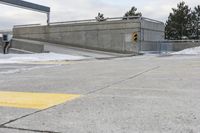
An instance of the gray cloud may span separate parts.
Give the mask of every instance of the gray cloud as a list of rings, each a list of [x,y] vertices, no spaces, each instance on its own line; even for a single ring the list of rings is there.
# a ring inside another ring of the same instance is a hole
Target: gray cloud
[[[89,19],[93,18],[98,14],[96,13],[101,12],[105,14],[105,17],[116,17],[123,16],[124,13],[132,7],[130,6],[135,6],[137,7],[139,11],[143,13],[143,16],[163,21],[165,21],[171,11],[171,8],[175,8],[177,4],[181,1],[179,0],[156,0],[152,1],[142,0],[136,2],[132,0],[77,0],[26,0],[28,1],[46,5],[51,7],[52,12],[51,13],[51,21],[55,22],[58,21],[67,21],[72,20]],[[14,25],[26,24],[31,23],[40,23],[44,24],[46,21],[46,15],[44,14],[39,13],[23,9],[19,9],[15,7],[11,7],[6,5],[0,5],[0,29],[5,29],[10,28]],[[192,7],[196,6],[198,4],[199,0],[185,0],[187,4],[191,6]]]

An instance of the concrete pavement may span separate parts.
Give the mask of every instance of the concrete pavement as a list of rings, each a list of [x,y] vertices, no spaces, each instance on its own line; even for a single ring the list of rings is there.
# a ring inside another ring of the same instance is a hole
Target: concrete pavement
[[[55,65],[55,64],[50,67],[43,67],[42,63],[38,69],[23,70],[17,73],[8,73],[0,74],[0,91],[25,92],[30,92],[72,94],[77,94],[82,97],[52,107],[40,110],[27,108],[20,108],[0,107],[0,132],[19,133],[29,132],[64,133],[141,133],[195,133],[200,132],[200,116],[199,112],[200,108],[200,92],[199,88],[200,84],[200,56],[153,56],[142,56],[112,59],[108,60],[92,60],[80,61],[67,64]],[[14,66],[17,64],[4,64],[4,67]],[[28,64],[20,64],[23,66]]]

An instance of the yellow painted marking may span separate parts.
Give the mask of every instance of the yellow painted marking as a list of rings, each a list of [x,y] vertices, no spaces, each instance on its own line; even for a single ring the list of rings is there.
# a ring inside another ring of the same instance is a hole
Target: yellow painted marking
[[[44,109],[60,104],[80,97],[80,95],[70,94],[60,94],[42,93],[38,93],[20,92],[4,92],[0,91],[0,106],[9,107],[23,108],[38,109]]]

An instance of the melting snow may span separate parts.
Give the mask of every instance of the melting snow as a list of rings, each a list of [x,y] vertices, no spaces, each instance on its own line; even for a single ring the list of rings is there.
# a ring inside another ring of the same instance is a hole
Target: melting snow
[[[193,47],[195,48],[190,48],[177,52],[171,53],[176,55],[178,55],[176,54],[181,55],[200,55],[200,47]]]

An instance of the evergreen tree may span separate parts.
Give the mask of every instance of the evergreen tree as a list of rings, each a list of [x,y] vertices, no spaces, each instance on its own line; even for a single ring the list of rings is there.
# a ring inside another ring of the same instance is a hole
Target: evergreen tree
[[[128,17],[135,17],[133,16],[141,17],[142,15],[142,13],[138,12],[137,13],[137,8],[133,6],[130,11],[126,12],[123,18],[123,19],[127,19]],[[132,18],[130,18],[130,19],[131,19]]]
[[[197,22],[196,18],[197,20],[196,15],[196,14],[193,10],[191,14],[190,24],[188,24],[188,28],[187,28],[189,35],[189,39],[196,39],[197,37],[197,31],[196,33],[197,29],[196,31]]]
[[[104,18],[104,14],[98,13],[98,16],[94,18],[99,22],[105,21],[108,20]]]
[[[171,12],[166,23],[165,31],[166,33],[166,39],[174,39],[172,40],[183,39],[185,37],[189,37],[189,32],[190,32],[188,28],[189,26],[190,28],[191,14],[191,9],[184,3],[186,2],[181,2],[177,5],[177,9],[172,8],[173,12],[172,14]]]
[[[194,17],[193,22],[194,20],[194,28],[195,26],[194,30],[197,32],[195,32],[196,34],[195,35],[195,39],[200,39],[200,5],[198,5],[198,6],[194,8]]]

